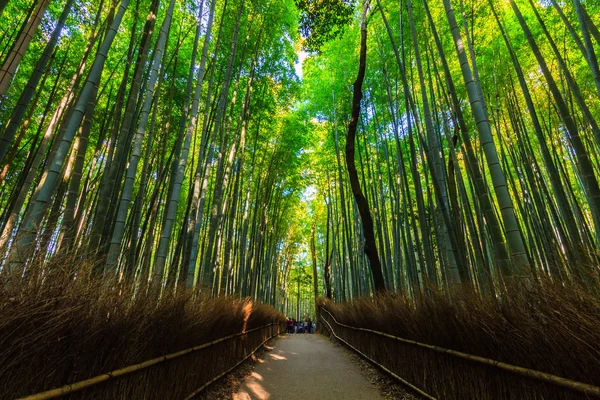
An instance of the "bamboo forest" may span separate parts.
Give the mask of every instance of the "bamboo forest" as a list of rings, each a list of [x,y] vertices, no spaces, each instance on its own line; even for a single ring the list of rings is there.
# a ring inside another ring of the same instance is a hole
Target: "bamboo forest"
[[[600,396],[600,2],[589,0],[0,0],[0,399],[284,399],[297,393],[321,399],[588,399]]]

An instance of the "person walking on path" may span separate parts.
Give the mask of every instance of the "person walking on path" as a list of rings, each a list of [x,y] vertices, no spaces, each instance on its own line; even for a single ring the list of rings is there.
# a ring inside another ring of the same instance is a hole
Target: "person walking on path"
[[[311,330],[312,326],[312,322],[309,316],[307,316],[305,320],[304,327],[305,327],[304,331],[305,335],[307,332],[308,334],[312,333]]]

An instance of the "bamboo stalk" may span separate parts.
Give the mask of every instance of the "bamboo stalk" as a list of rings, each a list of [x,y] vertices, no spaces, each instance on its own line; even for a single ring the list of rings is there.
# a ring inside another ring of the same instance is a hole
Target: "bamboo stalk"
[[[321,309],[328,313],[337,325],[351,329],[372,333],[402,342],[408,344],[471,361],[493,367],[528,378],[559,386],[589,395],[600,397],[600,387],[595,386],[550,374],[539,371],[521,367],[498,361],[453,350],[398,337],[385,333],[366,328],[360,328],[351,326],[338,322],[332,314],[323,307]]]
[[[138,371],[163,362],[194,352],[204,349],[227,340],[253,332],[267,327],[274,326],[275,322],[269,324],[242,332],[230,335],[219,339],[186,349],[129,366],[68,385],[46,391],[17,399],[18,400],[43,400],[57,398],[98,384],[106,381],[112,379]]]

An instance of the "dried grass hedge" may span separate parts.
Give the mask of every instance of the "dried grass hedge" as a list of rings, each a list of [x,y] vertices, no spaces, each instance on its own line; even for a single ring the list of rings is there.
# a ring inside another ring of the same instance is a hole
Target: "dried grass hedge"
[[[183,289],[174,294],[165,294],[159,303],[155,297],[138,293],[133,297],[134,287],[117,287],[105,285],[99,282],[74,279],[73,274],[39,275],[25,286],[7,278],[0,282],[0,399],[9,399],[29,395],[86,379],[124,367],[205,343],[227,336],[274,322],[283,323],[282,315],[270,306],[253,303],[248,299],[220,298],[200,298]],[[155,399],[184,398],[220,373],[230,368],[278,330],[262,329],[93,387],[64,398],[107,399]]]
[[[431,294],[412,299],[396,294],[387,294],[372,298],[362,298],[343,304],[322,300],[321,304],[332,313],[340,323],[387,333],[399,337],[463,352],[551,374],[600,387],[600,299],[580,288],[557,283],[543,282],[527,289],[508,287],[501,300],[484,298],[468,290],[456,290],[449,294]],[[418,347],[375,334],[332,325],[337,334],[366,355],[436,398],[449,399],[558,399],[589,398],[585,395],[516,375],[498,369]]]

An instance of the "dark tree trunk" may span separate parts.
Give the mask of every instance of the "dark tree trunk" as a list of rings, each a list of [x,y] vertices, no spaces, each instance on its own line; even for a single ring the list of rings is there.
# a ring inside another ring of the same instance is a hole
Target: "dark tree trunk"
[[[367,3],[364,3],[361,19],[361,38],[358,75],[354,85],[352,109],[351,119],[349,123],[346,141],[346,159],[351,187],[361,217],[365,242],[364,247],[364,251],[369,260],[370,267],[373,277],[374,288],[376,292],[385,291],[385,285],[382,268],[377,249],[376,244],[373,221],[370,211],[368,202],[361,189],[354,158],[355,154],[355,138],[360,114],[362,94],[362,85],[364,80],[366,67],[367,31],[367,23],[366,19]]]

